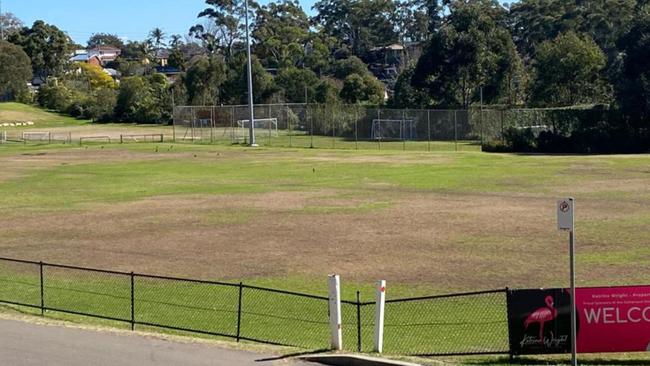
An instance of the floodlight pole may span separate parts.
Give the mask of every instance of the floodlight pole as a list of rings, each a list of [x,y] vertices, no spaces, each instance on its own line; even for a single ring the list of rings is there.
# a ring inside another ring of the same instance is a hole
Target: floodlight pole
[[[249,120],[250,124],[249,129],[249,146],[254,147],[258,146],[255,139],[254,124],[254,104],[253,91],[252,72],[251,49],[250,45],[249,26],[249,5],[248,0],[245,0],[245,11],[246,33],[247,57],[248,92]]]
[[[2,21],[0,21],[0,40],[4,40],[4,22]],[[2,17],[2,0],[0,0],[0,17]]]

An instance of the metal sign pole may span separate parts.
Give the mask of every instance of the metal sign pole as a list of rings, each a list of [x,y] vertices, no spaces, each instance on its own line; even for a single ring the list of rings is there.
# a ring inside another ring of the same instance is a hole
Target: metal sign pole
[[[571,339],[572,366],[577,366],[577,325],[576,302],[575,277],[575,240],[574,233],[575,229],[574,218],[575,200],[572,198],[567,198],[558,201],[557,208],[558,230],[569,231],[569,248],[570,270],[570,285]]]
[[[571,334],[572,362],[572,366],[577,366],[577,330],[576,307],[575,273],[575,253],[574,230],[569,231],[570,251],[570,282],[571,314]]]

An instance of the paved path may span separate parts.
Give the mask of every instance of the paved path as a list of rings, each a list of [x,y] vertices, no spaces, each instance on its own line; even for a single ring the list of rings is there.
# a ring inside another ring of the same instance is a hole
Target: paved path
[[[18,321],[0,319],[0,364],[16,366],[86,366],[91,365],[102,366],[106,365],[133,366],[174,366],[178,365],[189,366],[200,366],[204,365],[217,366],[243,365],[268,366],[284,365],[289,366],[312,366],[316,364],[289,360],[264,361],[274,356],[243,351],[224,349],[211,344],[199,343],[184,343],[134,334],[96,331],[83,329],[34,324]]]

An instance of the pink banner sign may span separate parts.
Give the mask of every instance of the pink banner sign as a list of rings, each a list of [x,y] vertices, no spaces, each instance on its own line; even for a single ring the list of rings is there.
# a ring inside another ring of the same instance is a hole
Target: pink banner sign
[[[650,351],[650,286],[640,286],[638,287],[585,288],[576,289],[576,304],[579,322],[578,351],[586,353],[601,352],[629,352]]]
[[[624,287],[576,288],[577,333],[577,348],[580,353],[631,352],[650,351],[650,286],[628,286]],[[570,292],[566,289],[526,289],[522,290],[509,290],[508,295],[508,313],[510,349],[513,354],[565,353],[570,351],[571,342],[570,321]]]

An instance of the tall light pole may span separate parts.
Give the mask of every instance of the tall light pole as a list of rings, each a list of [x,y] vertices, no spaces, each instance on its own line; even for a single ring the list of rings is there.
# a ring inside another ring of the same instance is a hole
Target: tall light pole
[[[251,147],[257,147],[255,138],[254,125],[255,121],[254,116],[254,104],[253,91],[252,70],[251,49],[250,45],[249,26],[249,7],[248,0],[245,0],[245,11],[246,33],[247,55],[247,63],[248,85],[248,95],[249,117],[250,126],[249,127],[249,142]]]
[[[0,40],[4,40],[4,21],[1,19],[2,15],[2,0],[0,0]]]

